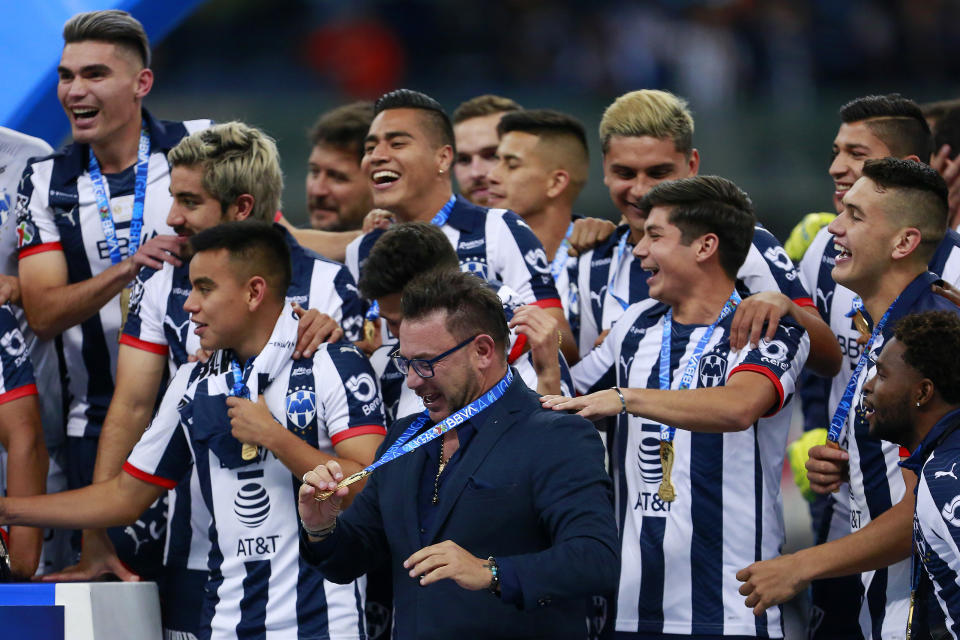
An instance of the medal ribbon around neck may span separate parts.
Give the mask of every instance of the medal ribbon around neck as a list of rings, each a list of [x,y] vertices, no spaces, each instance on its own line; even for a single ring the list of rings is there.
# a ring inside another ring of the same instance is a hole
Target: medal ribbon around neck
[[[729,315],[734,311],[742,300],[738,293],[735,289],[726,302],[718,317],[706,330],[700,339],[694,351],[691,355],[683,372],[678,389],[684,390],[689,389],[694,380],[694,376],[703,353],[717,326]],[[659,385],[661,390],[669,390],[671,382],[671,368],[672,309],[668,309],[665,319],[661,342],[659,370]],[[677,428],[660,424],[660,438],[662,442],[672,442]]]
[[[869,339],[864,347],[853,373],[850,378],[839,403],[832,417],[828,431],[827,438],[828,443],[838,443],[851,408],[859,377],[869,358],[869,354],[876,337],[881,333],[887,322],[891,312],[898,303],[900,296],[898,296],[875,325]],[[863,308],[861,302],[858,307],[859,296],[854,302],[853,314],[858,312]]]
[[[452,195],[442,208],[431,219],[430,223],[438,227],[442,227],[448,220],[453,208],[456,203],[456,196]],[[380,318],[378,301],[374,300],[369,307],[365,315],[365,322],[372,323],[376,322]],[[372,339],[373,327],[371,326],[368,332],[365,327],[365,332],[370,334],[366,339]]]
[[[622,262],[626,247],[631,232],[628,228],[618,243],[617,252],[617,257],[616,262],[611,260],[610,269],[610,275],[608,279],[607,290],[607,294],[615,300],[620,306],[622,310],[626,310],[629,306],[629,302],[615,295],[614,290],[614,282]]]
[[[377,468],[418,448],[440,436],[487,409],[502,397],[513,380],[512,370],[508,367],[506,375],[492,388],[464,407],[453,413],[439,423],[414,437],[417,433],[429,420],[429,411],[426,410],[414,420],[380,458],[364,469],[340,481],[337,489],[350,485],[368,476]],[[321,491],[316,494],[315,499],[319,502],[330,497],[335,491]]]
[[[250,359],[242,371],[236,357],[230,363],[233,380],[233,385],[229,393],[230,396],[238,397],[246,399],[250,399],[250,391],[245,382],[253,370],[254,357]],[[252,460],[257,457],[260,448],[254,444],[242,443],[241,458],[246,461]]]
[[[136,166],[134,200],[126,256],[121,253],[104,180],[101,169],[92,149],[89,150],[89,163],[88,170],[97,204],[102,227],[112,264],[116,265],[127,256],[133,255],[139,248],[143,223],[144,209],[150,150],[150,137],[145,122],[142,122],[138,148],[138,158]]]
[[[575,225],[571,222],[550,266],[550,272],[555,282],[557,281],[569,258],[566,251],[570,248],[569,239]]]

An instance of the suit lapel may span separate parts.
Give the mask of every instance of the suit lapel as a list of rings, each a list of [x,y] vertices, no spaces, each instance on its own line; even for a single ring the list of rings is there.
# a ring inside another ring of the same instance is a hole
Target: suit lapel
[[[502,398],[478,416],[477,431],[453,475],[445,481],[450,484],[444,489],[444,499],[439,506],[439,510],[426,539],[435,544],[437,535],[463,491],[469,478],[475,473],[501,438],[516,420],[515,414],[519,412],[517,397],[527,389],[516,372],[515,379]]]

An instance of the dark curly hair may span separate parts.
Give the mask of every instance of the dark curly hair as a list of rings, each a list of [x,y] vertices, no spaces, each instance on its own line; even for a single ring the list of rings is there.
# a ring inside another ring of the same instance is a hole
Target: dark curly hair
[[[935,387],[945,401],[951,404],[960,404],[960,362],[957,357],[960,352],[960,316],[950,311],[930,311],[906,316],[897,323],[894,330],[895,337],[904,347],[903,359],[910,366],[932,381]]]

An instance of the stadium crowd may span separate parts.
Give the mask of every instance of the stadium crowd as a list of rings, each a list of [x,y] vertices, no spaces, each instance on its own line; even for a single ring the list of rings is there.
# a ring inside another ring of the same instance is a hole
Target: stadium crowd
[[[960,101],[920,105],[898,94],[862,96],[842,106],[832,149],[833,211],[805,214],[784,244],[763,227],[747,194],[724,177],[701,175],[692,114],[685,99],[662,90],[630,90],[607,106],[598,129],[604,178],[620,224],[574,211],[589,172],[588,131],[571,115],[482,94],[448,112],[425,93],[403,88],[321,114],[311,130],[306,193],[310,229],[296,228],[283,214],[284,183],[276,144],[267,133],[242,122],[159,120],[143,106],[154,82],[146,33],[128,13],[112,10],[77,14],[64,25],[57,89],[73,140],[56,152],[41,140],[1,127],[0,326],[0,515],[10,580],[156,580],[165,638],[697,638],[704,640],[784,637],[781,604],[808,589],[810,638],[960,638],[960,306]],[[811,504],[817,545],[781,555],[785,534],[780,482],[786,461]],[[787,447],[794,402],[801,402],[806,433]]]

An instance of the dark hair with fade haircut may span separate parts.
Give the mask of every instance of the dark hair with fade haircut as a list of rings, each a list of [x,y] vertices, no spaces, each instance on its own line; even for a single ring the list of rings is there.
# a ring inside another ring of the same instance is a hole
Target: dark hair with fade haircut
[[[136,54],[145,68],[150,66],[151,52],[148,38],[142,24],[127,11],[111,9],[76,14],[65,23],[62,34],[65,45],[90,40],[108,42],[124,48]]]
[[[224,223],[205,230],[191,237],[189,242],[195,254],[206,251],[227,250],[237,273],[243,274],[240,279],[248,278],[258,274],[266,280],[275,298],[283,301],[292,278],[292,272],[290,250],[283,232],[270,223],[256,220],[244,220]]]
[[[893,158],[871,159],[864,163],[862,174],[884,189],[890,189],[901,192],[902,198],[885,210],[900,224],[916,227],[921,232],[921,245],[926,245],[925,249],[921,248],[917,256],[925,262],[929,260],[946,233],[948,217],[948,189],[944,180],[937,171],[925,164],[912,161]]]
[[[374,107],[374,117],[386,110],[404,108],[417,109],[423,112],[429,128],[434,132],[439,147],[447,145],[455,150],[455,141],[451,121],[440,103],[431,97],[421,92],[405,88],[401,88],[385,94],[376,100]]]
[[[896,93],[884,95],[869,95],[855,99],[842,106],[839,113],[843,123],[849,124],[863,121],[874,135],[888,147],[892,155],[901,158],[914,154],[923,161],[928,161],[931,153],[932,142],[930,128],[919,107],[915,102]]]
[[[574,138],[582,145],[584,153],[588,156],[588,146],[586,133],[583,124],[573,116],[550,109],[534,109],[532,110],[523,110],[507,113],[502,117],[497,126],[498,135],[502,136],[510,132],[524,132],[543,137],[558,136],[565,136]]]
[[[960,152],[960,106],[957,108],[947,111],[940,116],[934,130],[934,139],[933,149],[934,153],[938,152],[945,144],[950,146],[949,158],[954,159]]]
[[[523,107],[512,99],[491,94],[484,94],[470,99],[460,104],[453,112],[452,119],[454,125],[470,119],[500,113],[506,113],[521,110]]]
[[[752,202],[747,194],[731,181],[718,176],[696,176],[660,183],[652,188],[641,201],[640,206],[648,216],[652,208],[659,206],[671,207],[668,221],[680,229],[683,244],[688,245],[695,239],[707,233],[713,233],[719,238],[718,257],[725,274],[733,280],[745,260],[751,247],[756,221]]]
[[[401,292],[409,282],[421,273],[435,269],[458,270],[459,260],[446,235],[435,225],[424,222],[410,222],[394,226],[381,235],[374,244],[364,264],[358,287],[364,298],[371,300]]]
[[[309,140],[313,146],[326,145],[354,153],[360,162],[364,153],[364,141],[374,116],[373,102],[367,101],[358,101],[353,103],[340,106],[321,114],[309,132]]]
[[[894,328],[894,336],[904,347],[903,360],[924,377],[930,379],[943,399],[950,404],[960,404],[960,363],[957,358],[960,348],[960,318],[956,313],[949,311],[930,311],[922,313],[911,314],[901,319]]]
[[[490,336],[505,360],[508,343],[508,331],[506,317],[500,300],[487,282],[472,274],[456,270],[436,269],[417,276],[404,288],[401,300],[404,321],[421,319],[435,312],[446,312],[445,327],[456,340],[463,340],[475,334],[485,334]]]

